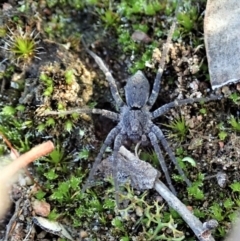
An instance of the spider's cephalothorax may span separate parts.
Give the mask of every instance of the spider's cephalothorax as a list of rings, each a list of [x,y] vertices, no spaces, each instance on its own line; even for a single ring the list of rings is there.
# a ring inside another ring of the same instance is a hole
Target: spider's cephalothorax
[[[150,87],[148,80],[146,78],[142,72],[143,71],[137,71],[133,76],[129,78],[125,87],[125,92],[126,102],[128,106],[132,109],[139,109],[143,108],[146,104],[149,97]]]
[[[157,98],[160,88],[160,83],[163,70],[163,66],[160,66],[157,73],[151,93],[150,92],[150,86],[148,80],[141,71],[137,71],[133,76],[129,78],[125,87],[125,91],[126,105],[120,96],[114,79],[112,75],[100,57],[88,49],[86,48],[87,52],[92,56],[107,78],[111,91],[113,97],[117,106],[120,110],[120,114],[105,110],[93,109],[92,113],[97,114],[101,114],[118,122],[117,126],[110,131],[104,142],[94,163],[93,167],[90,172],[87,182],[83,188],[84,192],[92,180],[98,165],[101,161],[106,148],[114,142],[113,151],[113,161],[114,173],[113,173],[116,191],[117,194],[118,188],[116,175],[117,171],[117,155],[119,150],[125,139],[129,139],[135,142],[143,141],[149,139],[155,151],[168,184],[172,192],[176,194],[175,188],[172,184],[170,176],[160,148],[158,143],[159,141],[168,154],[170,159],[176,166],[180,174],[183,178],[189,187],[192,183],[188,180],[183,171],[177,162],[174,154],[168,144],[160,128],[153,123],[152,120],[166,113],[170,108],[185,104],[188,104],[219,99],[219,96],[215,96],[204,98],[178,100],[164,105],[152,112],[150,111]]]

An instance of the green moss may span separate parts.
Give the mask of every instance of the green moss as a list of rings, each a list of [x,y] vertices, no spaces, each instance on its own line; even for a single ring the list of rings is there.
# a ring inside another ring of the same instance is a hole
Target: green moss
[[[17,118],[17,114],[22,115],[21,111],[18,111],[18,107],[7,106],[3,107],[0,113],[0,131],[11,143],[19,152],[25,152],[29,150],[31,145],[30,139],[31,141],[32,136],[31,134],[27,134],[28,130],[32,128],[33,124],[32,120],[22,120],[19,118]]]
[[[118,8],[120,13],[128,18],[130,18],[133,16],[131,15],[140,14],[145,14],[150,16],[154,15],[164,8],[164,3],[160,3],[159,1],[154,1],[148,2],[144,0],[136,1],[132,0],[128,1],[122,0]]]
[[[121,194],[121,200],[128,201],[128,205],[125,209],[121,209],[122,217],[124,217],[124,213],[126,215],[125,219],[128,219],[129,212],[136,212],[139,217],[138,223],[141,225],[144,231],[142,236],[147,240],[171,240],[175,241],[179,240],[184,240],[184,234],[180,231],[175,228],[174,220],[168,212],[168,214],[164,213],[164,205],[160,205],[156,200],[150,205],[147,200],[147,194],[146,192],[141,195],[136,196],[132,188],[126,183],[125,188],[126,194]],[[122,238],[126,238],[128,233],[125,227],[125,223],[120,219],[116,218],[112,224],[118,228],[118,235],[122,236]],[[169,233],[164,231],[169,230]]]
[[[229,99],[230,99],[237,105],[239,105],[240,103],[240,95],[236,92],[232,93],[229,97]]]
[[[187,33],[191,32],[195,26],[199,15],[197,7],[189,1],[185,1],[183,11],[178,13],[177,15],[177,19],[179,23],[182,27],[182,30]]]
[[[101,13],[99,14],[101,19],[102,20],[104,25],[107,27],[116,27],[117,23],[119,22],[119,18],[120,18],[118,14],[114,12],[109,9],[107,10],[102,14]]]
[[[185,120],[182,116],[171,121],[168,125],[166,124],[163,125],[169,127],[172,133],[169,133],[168,135],[171,139],[172,137],[174,138],[181,141],[184,141],[189,130]]]
[[[6,39],[7,47],[5,48],[10,54],[12,62],[13,61],[17,64],[21,63],[26,64],[32,63],[31,62],[33,58],[41,59],[38,57],[40,48],[38,46],[38,42],[36,39],[37,34],[34,33],[34,31],[30,32],[23,29],[19,26],[17,26],[17,29],[13,31],[9,29],[8,37]]]
[[[74,77],[74,73],[72,69],[70,69],[66,71],[65,74],[66,83],[69,85],[73,83]]]
[[[25,59],[31,57],[34,53],[35,48],[35,44],[34,40],[26,37],[18,37],[17,39],[16,37],[14,44],[11,48],[10,50],[18,57],[16,58],[21,58]]]
[[[233,116],[231,116],[229,121],[228,122],[231,126],[233,130],[239,132],[240,130],[240,123],[238,119],[237,119]]]

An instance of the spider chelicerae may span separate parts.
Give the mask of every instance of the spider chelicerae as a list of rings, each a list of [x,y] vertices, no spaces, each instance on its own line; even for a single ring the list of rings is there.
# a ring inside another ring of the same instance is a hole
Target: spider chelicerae
[[[192,103],[209,101],[219,99],[221,96],[214,96],[202,98],[175,100],[175,101],[164,105],[153,111],[150,111],[158,96],[160,88],[161,79],[164,67],[164,62],[168,51],[171,34],[169,34],[168,37],[154,82],[151,94],[150,91],[150,84],[142,71],[138,71],[128,79],[125,88],[125,92],[126,104],[124,102],[119,94],[116,83],[112,75],[100,57],[90,50],[85,46],[86,50],[93,58],[105,75],[110,87],[111,93],[116,105],[120,111],[116,113],[107,110],[97,109],[92,109],[91,113],[95,114],[99,114],[119,122],[110,132],[107,136],[96,158],[86,183],[83,188],[84,192],[93,180],[97,167],[101,161],[106,148],[114,143],[113,148],[113,174],[116,193],[118,193],[117,172],[117,158],[118,152],[125,139],[129,139],[135,143],[144,142],[149,139],[155,151],[170,190],[176,195],[176,191],[172,183],[167,166],[164,160],[162,152],[159,146],[159,141],[176,167],[178,171],[188,186],[190,186],[191,182],[186,176],[176,160],[176,158],[161,130],[158,126],[153,123],[154,119],[159,117],[168,112],[170,108]]]

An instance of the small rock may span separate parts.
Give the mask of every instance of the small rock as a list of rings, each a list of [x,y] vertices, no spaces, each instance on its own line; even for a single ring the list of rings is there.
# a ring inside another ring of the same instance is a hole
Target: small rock
[[[188,210],[192,213],[193,213],[193,207],[191,206],[186,206]]]
[[[224,86],[223,88],[222,86],[222,93],[223,93],[225,97],[230,95],[231,93],[231,92],[228,86]]]
[[[33,183],[32,179],[28,176],[27,177],[26,175],[25,180],[27,186],[31,186]]]
[[[224,142],[223,141],[219,141],[218,143],[221,151],[223,151],[224,146]]]
[[[141,207],[137,206],[136,209],[136,214],[138,217],[142,217],[143,215],[143,209]]]
[[[224,172],[218,172],[216,176],[216,177],[218,184],[221,188],[225,188],[228,181],[228,177],[226,173]]]
[[[190,83],[189,87],[193,90],[197,91],[199,88],[199,81],[197,80],[195,80],[191,83]]]
[[[40,232],[37,236],[38,239],[42,239],[45,238],[45,237],[47,233],[45,231],[41,231],[43,232]]]
[[[131,37],[133,41],[136,41],[146,43],[150,43],[152,40],[147,34],[139,30],[136,30],[132,35]]]
[[[218,225],[218,224],[217,220],[212,219],[208,221],[203,223],[203,228],[207,230],[211,230],[215,229]]]
[[[240,84],[237,84],[236,87],[237,90],[240,91]]]
[[[12,9],[13,8],[11,4],[7,3],[3,3],[2,8],[3,11],[8,11]]]
[[[45,217],[49,215],[50,211],[50,204],[44,201],[34,200],[33,204],[32,202],[33,211],[38,215]]]
[[[80,233],[80,237],[83,238],[84,238],[88,237],[88,233],[85,231],[81,231]]]

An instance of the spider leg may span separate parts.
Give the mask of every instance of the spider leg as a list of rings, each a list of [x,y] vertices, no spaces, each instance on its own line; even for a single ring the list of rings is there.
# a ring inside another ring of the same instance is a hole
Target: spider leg
[[[103,116],[116,121],[120,121],[120,115],[117,113],[111,111],[100,109],[94,109],[96,108],[92,109],[92,114],[99,114]]]
[[[148,134],[149,140],[150,138],[151,143],[153,146],[158,158],[160,164],[163,172],[167,181],[169,187],[174,195],[176,195],[176,191],[172,184],[171,179],[169,174],[168,169],[164,160],[160,147],[159,147],[157,138],[153,131]]]
[[[113,175],[115,190],[115,195],[116,203],[118,208],[120,207],[119,202],[119,192],[118,175],[118,167],[117,163],[118,157],[118,153],[121,146],[124,138],[126,136],[120,133],[116,136],[114,143],[113,160]]]
[[[174,163],[177,168],[180,175],[181,175],[188,186],[191,186],[191,182],[190,181],[186,176],[182,169],[179,165],[174,154],[171,149],[160,128],[158,126],[154,125],[153,125],[151,129],[152,132],[155,133],[156,136],[158,140],[160,140],[161,143],[165,150],[168,154],[170,158],[170,160]]]
[[[82,190],[82,192],[85,192],[87,188],[91,185],[92,180],[94,179],[94,175],[100,162],[101,162],[103,155],[107,147],[111,145],[113,142],[115,138],[118,134],[120,132],[120,128],[117,126],[114,128],[113,128],[107,136],[99,152],[99,153],[96,158],[92,168],[86,182],[83,187]]]
[[[160,89],[161,79],[162,75],[165,65],[165,61],[169,50],[170,44],[172,37],[174,31],[176,26],[176,22],[175,21],[172,25],[168,34],[167,40],[164,48],[163,49],[162,55],[160,61],[159,66],[156,77],[155,78],[153,88],[150,96],[148,100],[147,105],[151,108],[155,102],[159,93]]]
[[[99,114],[103,116],[113,120],[115,121],[119,121],[120,119],[120,115],[117,113],[111,111],[100,109],[92,108],[94,109],[86,108],[80,108],[76,109],[73,109],[65,111],[46,111],[42,114],[47,115],[55,115],[66,114],[64,115],[76,113],[83,114],[81,113],[92,114]]]
[[[105,75],[110,87],[111,93],[118,107],[120,107],[124,105],[124,103],[122,99],[119,94],[116,83],[112,75],[106,66],[101,58],[93,52],[87,48],[84,42],[85,41],[82,41],[84,46],[86,50],[92,57],[95,61],[99,67]]]
[[[222,96],[210,96],[212,97],[198,98],[188,99],[176,100],[167,104],[164,105],[160,107],[154,111],[152,113],[152,118],[150,119],[154,119],[158,117],[163,115],[164,114],[169,111],[170,108],[176,107],[187,104],[191,104],[201,102],[206,102],[216,100],[218,100],[222,98]]]

